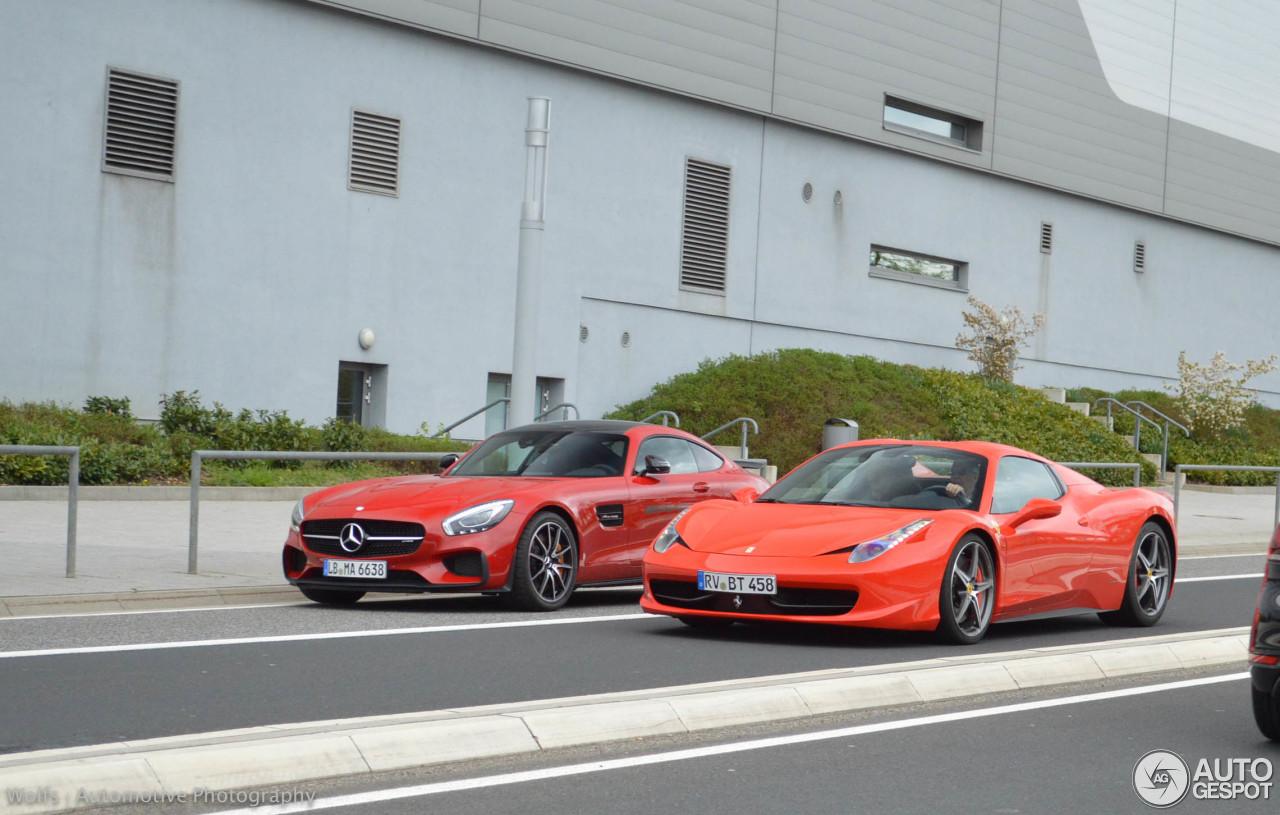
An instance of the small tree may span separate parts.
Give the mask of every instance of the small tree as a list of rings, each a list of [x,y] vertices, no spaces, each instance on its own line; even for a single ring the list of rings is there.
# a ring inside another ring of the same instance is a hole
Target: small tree
[[[1245,410],[1256,402],[1256,391],[1245,387],[1245,383],[1253,378],[1276,370],[1276,354],[1262,360],[1249,360],[1242,364],[1229,363],[1224,352],[1217,352],[1208,366],[1188,361],[1183,350],[1178,357],[1179,382],[1165,386],[1173,394],[1191,429],[1196,432],[1219,434],[1243,424]]]
[[[967,351],[970,359],[975,361],[983,378],[1012,382],[1015,371],[1021,367],[1017,363],[1018,354],[1028,339],[1042,329],[1046,321],[1045,314],[1034,314],[1029,322],[1019,308],[1011,306],[1000,312],[990,305],[970,295],[968,302],[970,309],[962,314],[966,329],[956,337],[956,348]]]

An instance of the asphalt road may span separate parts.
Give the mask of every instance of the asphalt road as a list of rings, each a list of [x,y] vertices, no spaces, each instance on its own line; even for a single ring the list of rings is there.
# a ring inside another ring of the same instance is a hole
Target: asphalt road
[[[1134,766],[1150,750],[1172,750],[1187,762],[1193,777],[1199,760],[1267,759],[1271,769],[1269,797],[1246,798],[1199,800],[1194,785],[1173,812],[1186,813],[1273,813],[1280,798],[1280,746],[1259,737],[1249,712],[1247,678],[1161,690],[1154,683],[1134,688],[1136,695],[1115,696],[1121,689],[1091,689],[1020,703],[1015,713],[989,699],[980,707],[903,711],[865,721],[828,722],[824,729],[745,736],[717,744],[581,759],[534,767],[511,766],[479,775],[464,772],[358,789],[320,788],[318,803],[348,803],[325,810],[336,815],[395,815],[426,812],[489,815],[553,812],[563,815],[610,813],[696,812],[717,815],[777,812],[820,815],[835,813],[1141,813],[1154,811],[1139,799],[1132,781]]]
[[[695,632],[668,618],[635,616],[636,591],[584,592],[567,614],[535,615],[500,612],[485,598],[444,598],[363,604],[342,611],[312,605],[228,610],[0,620],[0,753],[284,723],[539,699],[825,669],[910,661],[962,653],[980,653],[1246,625],[1251,618],[1260,578],[1249,577],[1195,582],[1194,578],[1258,573],[1261,557],[1183,561],[1171,606],[1155,631],[1109,628],[1090,615],[996,625],[982,643],[968,648],[936,645],[928,636],[820,627],[737,626],[725,635]],[[85,654],[60,649],[100,649]],[[207,644],[173,647],[188,640]]]

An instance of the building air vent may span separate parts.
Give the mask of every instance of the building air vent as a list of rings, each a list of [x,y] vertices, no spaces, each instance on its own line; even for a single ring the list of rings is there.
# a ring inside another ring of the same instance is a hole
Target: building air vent
[[[1141,273],[1145,272],[1146,260],[1146,248],[1144,242],[1139,241],[1135,243],[1134,250],[1133,268],[1136,273]]]
[[[179,89],[178,81],[108,68],[104,142],[103,171],[173,182],[176,154],[176,125]]]
[[[398,197],[398,172],[401,130],[401,119],[353,109],[350,146],[349,189]]]
[[[682,234],[680,281],[682,287],[719,294],[723,294],[726,287],[731,167],[688,158],[685,168],[684,207]]]
[[[1053,230],[1053,224],[1042,221],[1040,229],[1040,252],[1046,254],[1052,254]]]

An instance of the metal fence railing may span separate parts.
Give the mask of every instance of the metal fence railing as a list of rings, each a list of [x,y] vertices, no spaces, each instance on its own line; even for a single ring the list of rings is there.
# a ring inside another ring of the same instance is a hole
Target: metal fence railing
[[[1273,527],[1280,524],[1280,467],[1274,466],[1230,465],[1179,464],[1175,466],[1174,495],[1174,515],[1177,520],[1183,478],[1182,474],[1187,471],[1266,472],[1277,473],[1276,494]]]
[[[193,450],[191,461],[188,574],[198,574],[198,536],[199,494],[201,483],[201,463],[203,459],[216,460],[317,461],[436,461],[452,453],[446,452],[304,452]]]
[[[75,577],[76,561],[77,504],[80,461],[80,446],[40,446],[18,445],[0,445],[0,455],[63,456],[69,456],[67,533],[66,552],[66,577],[70,578]]]
[[[1134,486],[1137,487],[1141,486],[1141,464],[1134,462],[1055,462],[1061,465],[1075,469],[1134,469]]]

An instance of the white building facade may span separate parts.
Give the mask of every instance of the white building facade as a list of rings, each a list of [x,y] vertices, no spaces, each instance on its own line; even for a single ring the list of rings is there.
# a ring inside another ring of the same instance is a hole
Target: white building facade
[[[139,417],[158,416],[160,394],[192,389],[227,406],[282,409],[313,424],[339,414],[404,433],[450,423],[504,394],[511,370],[527,97],[551,99],[551,130],[536,364],[539,408],[567,401],[594,418],[707,358],[800,346],[964,370],[971,364],[954,346],[967,296],[1048,316],[1047,328],[1026,351],[1020,384],[1158,388],[1176,377],[1179,350],[1202,363],[1221,350],[1236,362],[1280,351],[1273,305],[1280,297],[1280,59],[1269,45],[1280,32],[1280,11],[1260,0],[1112,4],[1093,0],[223,0],[0,0],[0,90],[9,113],[0,120],[0,282],[0,398],[81,403],[88,395],[129,396]],[[458,427],[455,436],[478,438],[502,425],[497,408]],[[1280,373],[1257,379],[1264,401],[1280,403]]]

